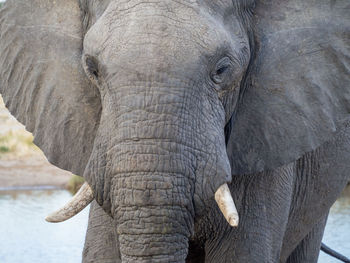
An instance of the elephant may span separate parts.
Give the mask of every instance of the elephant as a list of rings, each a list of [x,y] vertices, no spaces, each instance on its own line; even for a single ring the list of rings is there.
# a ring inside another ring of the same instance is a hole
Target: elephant
[[[34,141],[43,151],[52,164],[85,178],[86,183],[69,203],[47,217],[48,221],[59,222],[70,218],[91,203],[88,227],[82,258],[83,262],[208,262],[290,263],[317,262],[321,241],[329,210],[349,180],[350,158],[350,6],[348,0],[216,0],[64,0],[7,0],[0,12],[0,91],[9,110],[34,136]]]

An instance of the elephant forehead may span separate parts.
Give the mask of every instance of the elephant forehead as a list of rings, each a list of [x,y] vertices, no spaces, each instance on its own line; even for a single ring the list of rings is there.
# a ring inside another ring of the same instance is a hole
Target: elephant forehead
[[[84,45],[86,52],[99,55],[101,59],[108,61],[114,58],[119,58],[123,53],[127,52],[128,56],[143,57],[147,55],[149,60],[160,56],[167,57],[172,61],[216,53],[217,49],[225,46],[240,45],[242,41],[239,37],[232,37],[232,32],[228,32],[221,20],[211,14],[209,9],[195,3],[189,4],[180,3],[173,1],[162,1],[158,2],[142,1],[118,1],[118,3],[112,2],[102,16],[88,32],[85,38]],[[237,25],[235,33],[241,29],[236,20]],[[240,31],[237,35],[241,36],[243,35]],[[183,63],[186,61],[177,61]]]

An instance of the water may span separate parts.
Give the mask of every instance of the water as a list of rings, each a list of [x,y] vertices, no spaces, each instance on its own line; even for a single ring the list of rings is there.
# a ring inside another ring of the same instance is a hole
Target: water
[[[62,205],[71,198],[71,194],[64,190],[38,190],[34,191],[20,191],[0,192],[0,263],[29,263],[33,262],[38,263],[80,263],[87,224],[88,214],[88,209],[84,210],[75,217],[63,223],[55,224],[47,223],[44,219],[46,215]],[[347,190],[332,207],[328,221],[323,240],[327,245],[350,257],[350,186]],[[338,263],[335,259],[321,252],[320,254],[319,263]]]
[[[332,207],[328,219],[323,239],[323,242],[328,246],[346,256],[350,259],[350,186],[348,186],[336,203]],[[318,263],[335,263],[340,262],[322,252],[320,252],[319,260]]]
[[[88,209],[83,210],[79,215],[63,223],[56,224],[48,223],[44,220],[45,216],[65,203],[71,198],[71,194],[67,191],[63,190],[47,190],[43,191],[25,191],[7,192],[0,193],[0,263],[29,263],[33,262],[38,263],[76,263],[81,262],[81,257],[87,224],[88,214]]]

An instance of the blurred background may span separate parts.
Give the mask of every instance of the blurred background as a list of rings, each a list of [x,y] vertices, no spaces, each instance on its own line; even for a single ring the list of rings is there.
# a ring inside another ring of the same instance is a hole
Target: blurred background
[[[42,152],[33,143],[33,136],[25,130],[25,127],[17,122],[6,109],[0,95],[0,263],[34,262],[39,263],[80,263],[88,217],[88,209],[83,210],[80,214],[63,223],[55,224],[47,223],[44,219],[46,215],[66,203],[79,188],[83,182],[82,178],[57,168],[49,164]],[[323,239],[327,245],[350,258],[350,189],[349,185],[331,209]],[[319,263],[334,263],[338,261],[320,251]],[[0,0],[0,7],[4,1],[4,0]]]

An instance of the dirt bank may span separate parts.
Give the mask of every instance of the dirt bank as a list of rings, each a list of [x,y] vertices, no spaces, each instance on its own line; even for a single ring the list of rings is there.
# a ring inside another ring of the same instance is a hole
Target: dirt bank
[[[36,186],[53,186],[61,188],[65,188],[68,182],[71,177],[71,174],[65,171],[59,169],[54,166],[50,165],[43,157],[39,156],[30,156],[30,157],[12,160],[0,160],[0,190],[3,188],[29,187]]]

